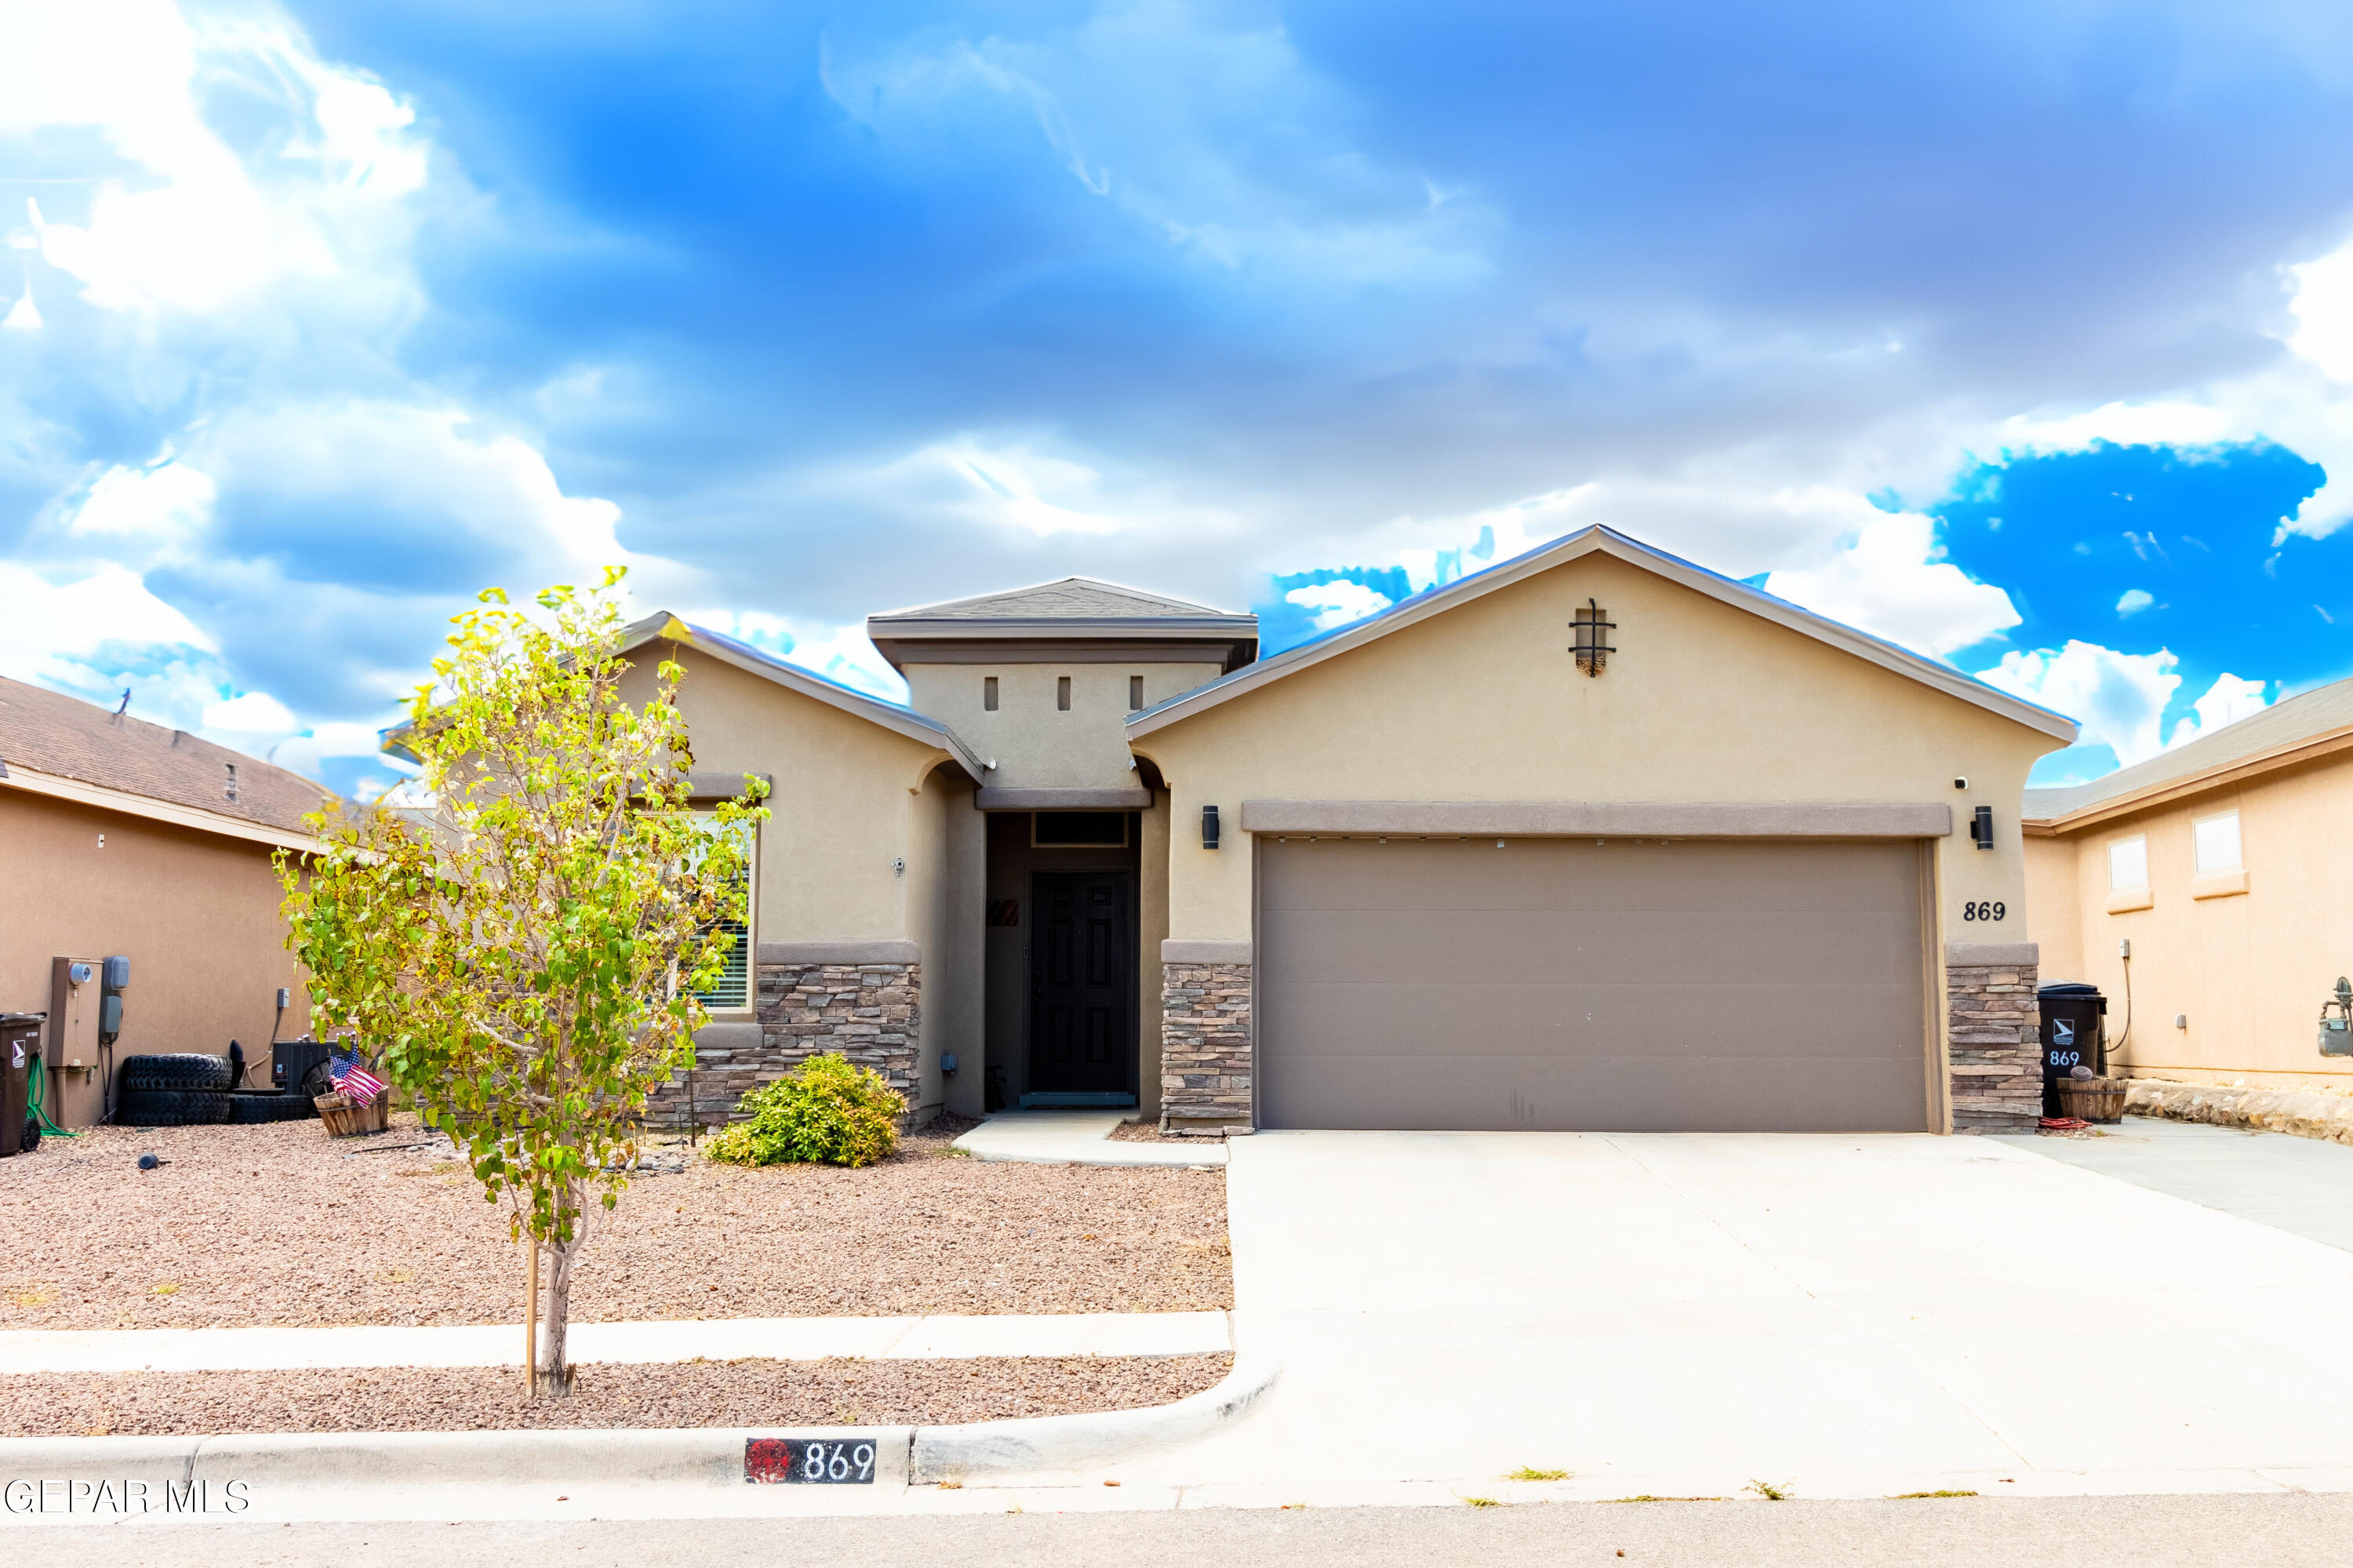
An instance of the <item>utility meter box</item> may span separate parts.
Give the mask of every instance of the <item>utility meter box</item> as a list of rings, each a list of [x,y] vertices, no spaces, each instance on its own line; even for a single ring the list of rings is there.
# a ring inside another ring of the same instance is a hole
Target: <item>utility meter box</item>
[[[100,1040],[102,961],[95,959],[53,958],[51,996],[43,1051],[45,1090],[43,1109],[54,1125],[66,1130],[94,1125],[104,1118],[113,1050],[101,1050]]]

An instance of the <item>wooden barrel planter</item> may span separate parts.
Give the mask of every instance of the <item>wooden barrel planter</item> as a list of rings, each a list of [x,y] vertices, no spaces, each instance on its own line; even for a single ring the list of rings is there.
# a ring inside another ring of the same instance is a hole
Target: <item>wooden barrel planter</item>
[[[341,1138],[385,1130],[388,1126],[389,1095],[379,1094],[372,1102],[363,1105],[339,1091],[315,1097],[314,1102],[330,1138]]]
[[[2123,1118],[2126,1096],[2126,1081],[2114,1078],[2056,1079],[2063,1110],[2069,1115],[2094,1123],[2117,1123]]]

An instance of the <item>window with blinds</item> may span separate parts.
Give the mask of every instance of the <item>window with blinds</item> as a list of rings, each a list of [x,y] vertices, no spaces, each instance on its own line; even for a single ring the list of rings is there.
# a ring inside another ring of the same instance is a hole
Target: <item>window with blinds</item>
[[[710,933],[723,933],[733,938],[718,980],[711,989],[696,993],[705,1008],[712,1012],[750,1011],[753,1006],[753,960],[754,937],[751,923],[754,911],[755,890],[751,868],[756,863],[756,827],[746,823],[741,829],[747,838],[744,882],[746,919],[721,922],[705,928]]]
[[[711,929],[732,936],[734,943],[726,957],[725,966],[715,986],[699,995],[705,1008],[712,1011],[742,1010],[750,1008],[750,930],[746,921],[722,922]]]

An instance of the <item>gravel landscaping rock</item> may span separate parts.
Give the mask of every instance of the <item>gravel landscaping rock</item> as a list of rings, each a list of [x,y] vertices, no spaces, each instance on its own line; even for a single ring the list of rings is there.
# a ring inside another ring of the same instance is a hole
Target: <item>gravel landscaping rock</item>
[[[1122,1122],[1109,1136],[1113,1141],[1187,1145],[1196,1147],[1216,1145],[1226,1141],[1226,1134],[1221,1130],[1213,1133],[1186,1134],[1162,1132],[1155,1121]]]
[[[0,1378],[0,1436],[174,1436],[262,1432],[445,1431],[541,1428],[656,1428],[940,1424],[1126,1409],[1170,1403],[1211,1387],[1230,1370],[1230,1355],[1157,1358],[1020,1358],[921,1361],[752,1360],[638,1365],[586,1364],[575,1369],[574,1393],[563,1402],[532,1402],[522,1391],[521,1369],[345,1369],[230,1372],[48,1373]]]
[[[572,1309],[578,1322],[802,1316],[1199,1310],[1231,1307],[1222,1171],[988,1163],[946,1153],[946,1142],[973,1124],[944,1120],[907,1138],[889,1160],[862,1170],[802,1165],[746,1169],[711,1162],[684,1148],[656,1144],[647,1154],[678,1173],[639,1172],[611,1215],[597,1215],[580,1261]],[[470,1173],[403,1113],[383,1135],[331,1141],[317,1122],[147,1129],[98,1127],[9,1164],[33,1179],[0,1183],[0,1328],[99,1329],[301,1324],[450,1324],[520,1322],[523,1265],[501,1209],[487,1203]],[[141,1151],[161,1156],[157,1170],[137,1169]]]

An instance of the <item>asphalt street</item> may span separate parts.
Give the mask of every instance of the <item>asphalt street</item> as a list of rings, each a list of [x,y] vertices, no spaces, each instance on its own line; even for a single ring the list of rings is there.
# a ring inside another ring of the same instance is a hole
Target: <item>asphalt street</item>
[[[236,1565],[255,1568],[869,1568],[878,1563],[983,1568],[1196,1568],[1205,1561],[1237,1568],[1382,1568],[1394,1564],[1671,1564],[1677,1568],[1816,1568],[1828,1563],[2015,1568],[2021,1563],[2133,1564],[2137,1568],[2338,1568],[2353,1556],[2353,1495],[2274,1494],[2003,1499],[1663,1503],[1282,1510],[1213,1510],[1102,1514],[543,1523],[235,1525],[13,1530],[4,1537],[13,1560],[53,1568],[189,1568]]]

